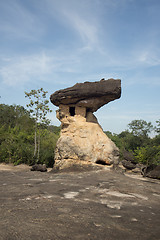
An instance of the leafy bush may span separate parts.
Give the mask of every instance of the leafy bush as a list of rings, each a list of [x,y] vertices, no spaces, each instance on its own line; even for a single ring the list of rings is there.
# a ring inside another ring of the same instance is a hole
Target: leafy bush
[[[160,139],[159,128],[156,128],[156,132],[159,134],[154,137],[155,138],[151,138],[150,139],[149,134],[153,128],[152,124],[142,120],[133,120],[129,125],[130,133],[128,130],[121,132],[118,136],[117,134],[113,134],[110,132],[105,132],[110,139],[115,143],[120,150],[120,158],[121,160],[125,159],[124,153],[127,151],[133,153],[136,162],[148,165],[154,164],[156,165],[160,164]],[[159,121],[156,122],[159,124]]]
[[[143,147],[137,148],[134,152],[135,157],[139,163],[146,164],[148,167],[148,165],[152,165],[152,164],[156,165],[160,164],[160,146],[152,146],[154,147],[146,146],[148,147]]]
[[[23,107],[17,106],[9,106],[4,104],[0,104],[0,110],[1,108],[0,117],[0,162],[11,163],[17,165],[23,163],[30,165],[35,164],[36,160],[33,155],[34,149],[34,127],[35,121],[30,116],[28,112]],[[53,166],[54,160],[54,151],[56,144],[56,142],[59,136],[58,127],[53,129],[56,129],[56,135],[53,130],[48,130],[44,124],[41,131],[41,138],[42,138],[40,146],[40,160],[39,158],[40,163],[44,163],[48,166]],[[5,121],[5,117],[7,117],[7,121]]]

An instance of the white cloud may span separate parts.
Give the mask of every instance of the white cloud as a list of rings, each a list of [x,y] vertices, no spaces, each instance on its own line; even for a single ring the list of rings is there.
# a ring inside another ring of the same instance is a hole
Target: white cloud
[[[49,54],[44,52],[30,55],[21,55],[14,57],[1,57],[1,62],[0,75],[0,79],[2,79],[2,83],[9,86],[16,86],[23,85],[28,82],[31,83],[39,81],[43,81],[47,82],[54,81],[53,79],[56,79],[57,84],[65,84],[65,80],[69,84],[70,80],[72,83],[72,79],[66,79],[65,76],[67,74],[74,74],[78,71],[77,67],[79,63],[76,55],[72,55],[68,56],[67,53],[63,53],[62,55],[55,51],[51,51]]]
[[[29,81],[34,81],[34,77],[39,77],[40,79],[42,75],[50,73],[52,69],[56,67],[56,65],[49,56],[47,56],[43,53],[38,55],[24,56],[18,57],[11,60],[7,62],[8,63],[4,66],[0,68],[0,74],[2,78],[3,83],[7,85],[12,86],[22,84]]]
[[[156,66],[160,65],[160,49],[156,49],[158,48],[155,46],[154,47],[154,43],[150,43],[150,45],[148,46],[142,47],[141,45],[141,49],[135,49],[134,52],[133,57],[134,55],[135,62],[136,60],[138,64],[141,64],[147,66]]]
[[[12,34],[16,37],[34,38],[38,39],[40,34],[47,29],[47,24],[48,18],[44,25],[40,19],[40,13],[43,13],[46,18],[49,14],[49,19],[51,19],[56,26],[55,20],[68,30],[68,35],[75,33],[75,38],[71,40],[69,50],[66,50],[67,46],[64,40],[58,45],[53,44],[47,52],[47,45],[44,51],[46,53],[41,53],[41,45],[37,44],[37,53],[27,56],[27,52],[15,53],[20,56],[13,58],[5,56],[2,67],[0,69],[0,74],[3,81],[6,85],[15,85],[29,82],[46,77],[46,81],[49,81],[48,75],[56,76],[61,82],[66,80],[60,79],[67,73],[74,74],[66,81],[71,81],[76,76],[76,80],[82,81],[86,79],[91,81],[98,80],[103,77],[108,78],[127,78],[126,84],[134,84],[141,79],[141,82],[150,83],[150,81],[143,73],[139,73],[137,69],[148,67],[157,66],[160,64],[160,52],[154,44],[154,41],[147,43],[134,45],[123,53],[123,49],[114,48],[114,44],[111,43],[114,36],[112,26],[112,21],[107,17],[107,13],[111,7],[115,7],[119,4],[119,0],[95,1],[86,0],[78,1],[71,0],[65,1],[58,0],[53,1],[49,0],[41,1],[37,8],[38,14],[33,15],[29,9],[22,6],[16,1],[8,1],[12,4],[5,4],[6,9],[13,21],[6,21],[4,27],[1,25],[0,29]],[[160,82],[157,76],[151,79],[153,84],[159,84]],[[105,7],[105,24],[100,25],[104,19],[100,13],[104,14],[102,7]],[[129,76],[129,72],[135,70],[134,74]],[[123,7],[127,2],[127,0],[123,0]],[[53,36],[48,33],[48,36],[52,39]],[[40,38],[39,43],[44,43]],[[34,48],[31,52],[35,52]]]
[[[112,65],[112,70],[104,72],[105,71],[98,71],[99,68],[103,67],[103,69],[110,66],[111,63],[105,62],[105,58],[101,57],[101,54],[97,55],[96,63],[92,62],[89,70],[88,67],[88,61],[92,61],[92,55],[88,56],[86,60],[83,55],[79,51],[71,52],[68,56],[68,52],[59,53],[59,51],[55,51],[47,52],[44,51],[39,53],[30,55],[21,55],[14,57],[8,57],[0,58],[4,61],[1,61],[0,76],[4,84],[10,86],[15,86],[22,85],[28,82],[44,81],[42,80],[45,79],[46,83],[52,81],[56,78],[58,84],[72,84],[78,81],[80,82],[85,80],[92,81],[96,81],[102,78],[108,79],[109,78],[122,79],[122,85],[127,86],[131,84],[133,85],[138,83],[141,84],[150,84],[151,82],[150,76],[146,76],[144,69],[137,70],[130,73],[130,70],[134,69],[134,64],[128,63],[128,66],[124,65],[125,66]],[[158,76],[152,76],[152,85],[159,85],[160,83]],[[70,76],[67,79],[66,76]]]
[[[77,47],[84,51],[93,50],[100,48],[99,30],[100,28],[99,17],[96,10],[95,5],[96,4],[89,0],[87,1],[71,1],[73,0],[66,1],[62,0],[58,1],[53,1],[47,0],[46,2],[48,5],[48,9],[53,19],[57,18],[59,22],[63,24],[64,27],[69,31],[68,34],[71,34],[73,38],[73,32],[74,34],[75,40],[77,44]]]
[[[68,10],[63,12],[64,16],[66,16],[69,21],[70,24],[75,30],[79,35],[84,44],[83,49],[88,50],[92,50],[97,46],[98,48],[98,42],[99,44],[98,37],[98,30],[96,26],[92,23],[91,22],[86,20],[83,16],[80,16],[80,14],[70,10],[69,12]]]

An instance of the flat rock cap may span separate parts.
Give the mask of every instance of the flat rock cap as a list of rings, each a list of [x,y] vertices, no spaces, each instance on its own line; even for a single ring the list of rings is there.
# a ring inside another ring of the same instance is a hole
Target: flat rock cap
[[[50,96],[50,99],[52,103],[56,106],[58,106],[62,104],[64,105],[75,106],[86,107],[89,111],[94,112],[98,110],[101,107],[109,102],[114,100],[120,98],[121,94],[121,80],[119,79],[110,79],[106,80],[104,79],[99,80],[101,81],[91,82],[78,83],[71,87],[57,91]]]

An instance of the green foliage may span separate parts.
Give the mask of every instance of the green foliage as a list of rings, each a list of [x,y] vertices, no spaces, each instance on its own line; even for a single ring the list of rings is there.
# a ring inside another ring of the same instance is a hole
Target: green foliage
[[[160,133],[160,119],[156,121],[157,125],[155,128],[155,130],[159,135]]]
[[[124,149],[128,151],[134,151],[134,149],[135,149],[141,145],[141,141],[142,142],[140,137],[136,136],[135,136],[131,133],[129,131],[125,131],[118,135],[118,136],[121,140],[123,148]]]
[[[160,164],[160,146],[154,146],[152,147],[148,146],[146,147],[142,147],[138,148],[134,151],[135,157],[139,163],[146,164],[147,166],[153,164],[157,165]]]
[[[41,140],[41,129],[43,129],[44,125],[49,125],[50,122],[49,119],[47,119],[46,115],[50,112],[52,112],[53,111],[49,109],[49,104],[48,106],[49,101],[47,100],[46,99],[46,94],[49,93],[42,88],[41,88],[37,90],[32,90],[28,93],[29,92],[25,92],[25,97],[29,98],[30,101],[28,105],[27,103],[27,107],[29,108],[29,112],[31,116],[35,119],[34,144],[34,160],[35,158],[37,163],[39,163],[41,161],[40,156],[41,150],[40,152]]]
[[[28,132],[27,132],[16,126],[17,127],[12,128],[9,126],[7,131],[4,132],[4,128],[3,125],[0,129],[1,134],[3,132],[3,137],[2,139],[2,135],[0,135],[1,142],[0,147],[0,160],[1,162],[12,163],[17,163],[15,162],[30,164],[30,159],[32,159],[32,151],[31,151],[33,148],[32,144],[30,143],[30,139],[28,142]]]
[[[129,129],[130,129],[132,134],[136,136],[141,136],[145,137],[148,136],[149,132],[150,134],[153,129],[153,124],[152,126],[151,122],[149,122],[147,123],[146,121],[142,120],[133,120],[132,122],[128,124]]]
[[[116,145],[119,149],[122,149],[123,147],[123,143],[117,134],[112,134],[111,132],[107,131],[105,133]]]
[[[152,145],[160,146],[160,134],[158,135],[156,135],[152,140]]]
[[[34,120],[30,118],[30,114],[29,113],[24,107],[17,105],[10,105],[0,104],[0,126],[2,126],[6,128],[11,127],[20,126],[18,127],[28,129],[28,126],[33,125],[34,121]]]
[[[118,135],[117,134],[113,134],[110,132],[105,132],[110,139],[115,143],[120,150],[120,157],[123,161],[124,157],[124,153],[125,151],[133,153],[135,161],[136,162],[148,165],[155,164],[155,165],[160,164],[160,134],[156,135],[153,139],[149,137],[149,133],[154,129],[153,125],[149,122],[149,123],[143,120],[135,120],[128,124],[130,131],[127,130],[122,132]],[[160,122],[158,121],[157,120],[158,126],[160,126]],[[158,127],[157,130],[156,132],[159,133]]]
[[[54,153],[53,149],[55,149],[57,140],[58,140],[59,136],[59,134],[55,134],[55,133],[48,131],[50,130],[45,129],[41,134],[43,135],[41,139],[42,139],[41,142],[41,147],[40,154],[41,158],[40,159],[41,161],[39,162],[44,163],[48,166],[51,167],[53,167],[54,161]]]
[[[30,164],[35,164],[35,159],[33,155],[34,149],[34,137],[35,121],[30,115],[29,111],[20,106],[0,104],[0,158],[0,162],[12,163],[16,165],[21,163]],[[54,162],[54,151],[56,144],[56,142],[59,136],[58,127],[52,128],[56,129],[56,133],[48,128],[47,126],[43,124],[40,133],[42,138],[40,152],[41,157],[40,160],[41,163],[46,163],[47,166],[52,166]]]
[[[29,92],[25,92],[25,97],[30,99],[29,105],[28,103],[27,106],[32,117],[35,118],[36,122],[36,123],[40,123],[49,124],[50,121],[46,118],[46,115],[50,112],[52,112],[53,111],[49,109],[49,104],[48,106],[49,101],[45,99],[48,92],[46,90],[45,92],[43,88],[41,88],[37,90],[32,90],[28,93]]]
[[[53,125],[49,125],[48,127],[49,131],[50,131],[58,135],[59,135],[60,131],[61,128]]]

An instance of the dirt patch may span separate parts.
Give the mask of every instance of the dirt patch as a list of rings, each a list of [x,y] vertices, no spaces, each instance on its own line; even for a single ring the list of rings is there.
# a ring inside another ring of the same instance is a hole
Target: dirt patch
[[[25,171],[29,171],[31,170],[31,166],[25,165],[27,164],[22,164],[15,166],[13,164],[9,164],[1,163],[0,166],[0,171],[14,171],[12,172],[23,171],[21,172]],[[47,168],[47,172],[50,172],[52,169],[53,168]]]
[[[27,165],[23,164],[15,166],[13,164],[9,164],[1,163],[0,166],[0,171],[14,171],[12,172],[19,171],[26,171],[30,170],[30,167]]]

